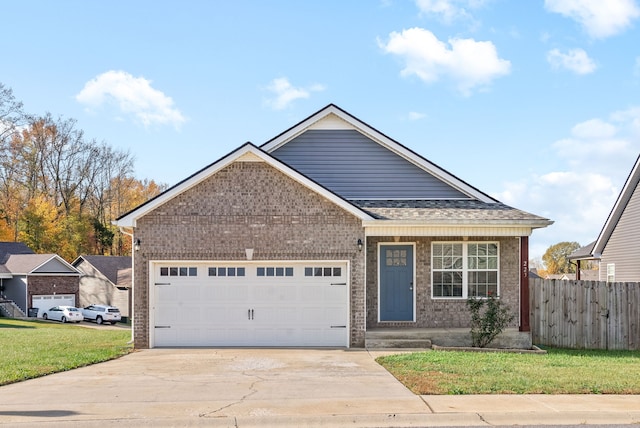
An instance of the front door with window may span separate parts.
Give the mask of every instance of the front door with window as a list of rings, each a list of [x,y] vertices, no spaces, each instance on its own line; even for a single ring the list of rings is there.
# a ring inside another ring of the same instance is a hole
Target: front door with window
[[[380,321],[414,321],[414,290],[413,245],[381,245],[380,250]]]

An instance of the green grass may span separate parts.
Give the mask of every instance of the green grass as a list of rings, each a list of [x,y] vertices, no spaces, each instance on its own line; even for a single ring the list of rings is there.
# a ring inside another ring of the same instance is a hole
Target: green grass
[[[476,394],[640,394],[640,351],[592,351],[556,349],[550,348],[547,354],[486,353],[478,352],[446,351],[432,351],[379,357],[377,361],[413,392],[421,395]]]
[[[85,328],[81,326],[33,320],[28,321],[0,318],[0,385],[8,384],[80,367],[113,359],[131,352],[131,347],[126,344],[132,336],[129,330],[114,330]]]

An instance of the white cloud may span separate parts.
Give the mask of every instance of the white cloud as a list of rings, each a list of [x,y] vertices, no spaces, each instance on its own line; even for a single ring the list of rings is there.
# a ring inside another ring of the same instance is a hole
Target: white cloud
[[[383,51],[400,57],[404,62],[405,66],[401,72],[402,76],[416,76],[425,82],[432,83],[444,76],[453,80],[458,90],[464,95],[470,95],[474,89],[486,87],[496,78],[509,74],[511,65],[510,61],[499,58],[495,46],[490,41],[476,41],[472,39],[449,39],[447,44],[441,41],[430,31],[420,28],[412,28],[400,32],[392,32],[387,43],[377,41]]]
[[[307,88],[299,88],[293,87],[287,78],[276,78],[270,82],[266,89],[274,94],[274,96],[266,101],[267,105],[276,110],[281,110],[287,108],[291,103],[297,99],[305,99],[310,97],[311,92],[316,92],[323,91],[326,89],[324,85],[316,84],[312,85]]]
[[[539,174],[533,174],[518,181],[503,183],[503,190],[493,196],[508,204],[551,219],[555,222],[552,226],[534,232],[531,238],[530,258],[541,257],[548,247],[561,241],[576,241],[584,246],[597,238],[640,151],[640,107],[634,107],[629,109],[611,113],[608,118],[594,118],[577,124],[570,129],[568,136],[552,143],[550,147],[553,157],[558,159],[564,167]],[[544,169],[545,162],[537,162],[538,170]]]
[[[452,0],[416,0],[416,4],[422,13],[427,14],[432,14],[440,16],[443,21],[450,22],[457,18],[468,17],[468,14],[464,8],[455,4],[461,2],[456,2]]]
[[[605,38],[621,33],[631,25],[632,21],[640,16],[640,9],[634,0],[545,0],[545,6],[549,11],[561,14],[574,20],[581,24],[587,33],[594,38]]]
[[[122,113],[131,114],[146,126],[157,124],[171,124],[177,128],[187,120],[179,110],[174,107],[173,100],[162,92],[152,87],[150,81],[142,77],[135,77],[123,71],[112,70],[99,75],[86,83],[83,89],[75,96],[76,100],[90,108],[95,108],[112,104],[116,105]]]
[[[417,6],[422,14],[435,15],[437,16],[446,23],[450,23],[455,20],[471,18],[471,15],[468,11],[468,9],[476,9],[482,6],[487,0],[414,0]]]
[[[411,111],[413,112],[409,112],[408,117],[408,118],[410,121],[414,121],[422,119],[426,117],[427,115],[423,113],[417,112]]]
[[[493,196],[505,203],[551,219],[555,224],[543,229],[535,230],[530,240],[530,258],[540,258],[549,246],[564,241],[575,241],[583,246],[596,239],[611,209],[620,190],[612,181],[610,177],[600,174],[587,171],[566,171],[552,172],[542,175],[533,175],[518,182],[506,183],[504,190]]]
[[[595,118],[575,125],[571,130],[571,134],[575,137],[589,139],[593,138],[600,139],[611,138],[616,134],[617,130],[615,126],[601,119]]]
[[[554,49],[548,52],[547,57],[548,62],[555,68],[564,68],[579,74],[589,74],[596,70],[596,64],[583,49],[575,49],[569,50],[566,54],[561,52],[557,49]]]
[[[632,138],[636,140],[640,140],[640,107],[631,107],[630,109],[615,112],[611,114],[611,121],[623,125],[621,126],[626,126]]]

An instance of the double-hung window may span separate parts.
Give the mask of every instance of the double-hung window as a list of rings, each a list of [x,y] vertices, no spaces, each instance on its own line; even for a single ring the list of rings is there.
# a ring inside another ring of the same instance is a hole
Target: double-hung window
[[[497,296],[499,291],[499,248],[497,242],[433,242],[432,247],[432,298],[453,298],[484,297],[491,295]]]
[[[607,267],[607,282],[614,282],[615,280],[615,264],[610,264],[612,263],[608,264],[607,263],[606,269]]]

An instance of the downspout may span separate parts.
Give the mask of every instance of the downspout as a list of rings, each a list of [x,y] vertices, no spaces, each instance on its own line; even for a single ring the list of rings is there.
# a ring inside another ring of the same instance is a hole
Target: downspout
[[[134,287],[135,269],[133,245],[133,237],[134,239],[133,230],[129,233],[123,225],[119,227],[120,232],[126,235],[131,237],[131,250],[132,248],[131,256],[132,260],[131,283],[131,290],[129,294],[130,298],[130,302],[131,308],[130,312],[131,332],[131,340],[126,344],[134,344],[134,313],[133,309],[135,308],[134,302],[135,296]]]

